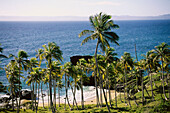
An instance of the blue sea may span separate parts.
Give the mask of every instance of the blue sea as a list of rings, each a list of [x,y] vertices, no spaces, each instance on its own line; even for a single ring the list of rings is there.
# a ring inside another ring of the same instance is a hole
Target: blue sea
[[[63,22],[0,22],[0,40],[1,46],[4,49],[3,54],[7,55],[12,54],[17,55],[19,50],[25,50],[30,57],[35,57],[37,48],[38,49],[43,47],[41,46],[50,42],[56,42],[62,51],[64,60],[63,63],[70,61],[70,56],[81,55],[94,55],[96,44],[96,40],[92,40],[82,46],[81,45],[82,40],[86,37],[79,38],[78,35],[82,30],[88,29],[92,29],[89,22],[87,21],[66,22],[62,21]],[[139,60],[142,59],[141,54],[146,54],[147,51],[152,50],[156,46],[163,42],[170,44],[170,20],[138,20],[134,21],[115,21],[115,24],[118,24],[121,28],[112,30],[117,33],[120,38],[118,42],[121,45],[119,46],[113,43],[110,43],[111,47],[114,47],[118,54],[118,58],[122,56],[124,52],[128,52],[132,54],[130,55],[135,58],[135,45],[136,43],[137,53]],[[0,69],[0,81],[5,85],[9,84],[6,78],[5,71]],[[1,59],[0,67],[3,67],[9,63],[10,59]],[[30,88],[23,83],[23,88]],[[45,62],[43,62],[43,67],[45,67]],[[28,76],[25,73],[24,76]]]

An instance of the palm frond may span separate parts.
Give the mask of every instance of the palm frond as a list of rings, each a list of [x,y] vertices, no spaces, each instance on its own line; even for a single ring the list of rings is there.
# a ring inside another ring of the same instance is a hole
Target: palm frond
[[[79,38],[85,35],[94,33],[94,31],[90,30],[84,30],[78,35],[79,37]]]

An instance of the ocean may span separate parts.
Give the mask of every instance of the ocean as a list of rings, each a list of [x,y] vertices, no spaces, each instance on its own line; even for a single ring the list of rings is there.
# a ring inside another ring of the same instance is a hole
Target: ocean
[[[96,40],[92,40],[82,46],[81,45],[82,40],[86,37],[79,38],[78,35],[82,30],[88,29],[92,29],[88,21],[71,21],[73,22],[65,21],[59,22],[0,22],[0,40],[1,46],[4,49],[3,54],[7,55],[12,54],[17,55],[19,50],[25,50],[30,57],[35,57],[37,49],[42,48],[42,45],[47,44],[50,42],[56,42],[58,46],[59,46],[63,53],[63,59],[64,57],[63,63],[70,61],[70,56],[81,55],[94,55],[96,44]],[[146,54],[147,51],[152,50],[156,46],[163,42],[170,44],[170,20],[138,20],[134,21],[131,20],[127,21],[113,21],[121,27],[117,29],[112,30],[117,33],[120,38],[118,42],[121,45],[119,46],[113,43],[110,43],[111,47],[115,47],[116,53],[118,53],[118,57],[122,56],[124,52],[128,52],[132,54],[130,55],[135,58],[135,44],[136,44],[138,59],[142,59],[141,54]],[[9,84],[6,78],[5,71],[0,69],[0,81],[5,85]],[[10,59],[1,59],[0,67],[3,67],[9,63]],[[24,89],[29,88],[23,81],[22,86]],[[45,63],[44,61],[42,67],[45,67]],[[28,76],[25,73],[24,76]],[[64,87],[63,92],[64,94]]]

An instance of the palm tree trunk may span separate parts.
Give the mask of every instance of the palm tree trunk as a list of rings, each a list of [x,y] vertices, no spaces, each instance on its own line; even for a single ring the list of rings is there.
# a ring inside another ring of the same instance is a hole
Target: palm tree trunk
[[[20,109],[20,103],[21,99],[20,101],[21,94],[20,85],[20,62],[19,64],[19,104],[17,109],[17,113],[19,113]]]
[[[60,86],[58,86],[58,107],[62,107],[60,105]]]
[[[150,81],[151,87],[152,97],[153,102],[154,100],[154,96],[153,91],[152,78],[152,73],[149,72],[151,78]]]
[[[82,109],[84,109],[84,102],[83,89],[83,84],[82,75],[80,81],[81,79],[81,101]]]
[[[51,68],[50,70],[50,74],[49,77],[50,75],[49,80],[49,84],[50,96],[50,107],[52,110],[52,112],[54,112],[53,107],[52,94],[52,83],[51,72]]]
[[[99,100],[98,90],[97,85],[97,71],[98,67],[97,58],[97,52],[99,41],[97,41],[97,43],[95,53],[95,58],[96,68],[94,72],[95,72],[94,76],[95,80],[96,94],[96,101],[97,107],[100,105]]]
[[[11,94],[12,94],[12,110],[14,110],[14,102],[13,102],[13,83],[12,82],[10,86],[11,87]],[[12,81],[13,82],[13,81]]]
[[[115,94],[115,105],[117,109],[117,98],[116,89],[117,91],[116,82],[116,78],[114,74],[114,79],[115,77],[114,82]]]
[[[126,70],[124,69],[124,72],[125,72],[125,87],[127,92],[127,99],[130,107],[131,107],[130,100],[129,100],[129,94],[127,89],[127,77],[126,77]],[[125,68],[125,67],[124,67]]]
[[[34,102],[33,104],[34,99],[36,99],[34,91],[34,82],[32,82],[33,92],[33,96],[32,105],[32,109],[34,112]]]
[[[53,81],[54,93],[54,102],[53,100],[54,104],[54,109],[56,109],[56,78],[55,76]]]
[[[100,76],[100,107],[104,106],[103,105],[102,94],[102,79],[101,81],[102,78]]]
[[[163,59],[161,55],[162,68],[162,79],[163,89],[163,93],[166,101],[167,100],[168,100],[165,93],[164,80],[164,74],[163,63]]]
[[[145,85],[144,84],[144,89],[145,89],[148,96],[150,97],[149,93]],[[145,97],[144,96],[144,98],[145,98]]]
[[[43,109],[44,107],[44,99],[42,87],[43,83],[41,83],[41,92],[43,104]]]
[[[73,87],[71,85],[71,89],[73,94],[73,103],[75,102],[77,109],[78,111],[78,108],[75,96],[76,91],[76,87],[74,87],[74,91],[73,92]],[[74,104],[73,104],[72,109],[74,108]]]
[[[136,95],[135,97],[134,94],[133,95],[135,102],[136,106],[138,106],[136,99]]]
[[[39,99],[39,94],[40,90],[39,92],[40,87],[40,83],[38,83],[38,98],[37,109],[38,111]]]
[[[104,96],[104,97],[108,111],[110,113],[110,107],[108,105],[106,96],[104,90],[103,86],[102,84],[102,88]]]
[[[108,67],[106,70],[106,89],[108,89],[109,97],[110,108],[111,106],[112,108],[111,100],[110,87],[110,83],[108,75]],[[106,94],[107,94],[107,93],[106,92]],[[106,96],[107,98],[107,95]]]
[[[120,92],[119,96],[120,94],[120,100],[123,104],[123,102],[121,98],[121,89],[119,89],[119,94]]]
[[[126,103],[125,90],[125,77],[124,75],[124,80],[123,84],[124,88],[124,102]]]
[[[66,97],[70,110],[72,110],[69,102],[68,95],[68,89],[69,77],[68,78],[68,79],[66,87]],[[66,75],[65,76],[66,78]],[[66,79],[65,78],[65,80],[66,80]]]
[[[18,109],[18,105],[17,94],[16,96],[16,105]]]
[[[110,84],[111,86],[110,81],[108,81],[109,83],[108,87],[109,93],[109,99],[110,107],[112,107],[111,101],[111,97],[110,86]]]
[[[66,94],[65,99],[65,104],[64,108],[66,111],[66,103],[67,91],[66,92],[67,88],[66,89],[67,85],[66,74],[65,75],[65,92],[66,90],[65,96]]]
[[[46,83],[47,87],[48,91],[47,89],[48,98],[48,107],[50,110],[49,103],[49,89],[47,84]]]
[[[30,83],[31,94],[31,98],[32,106],[32,111],[33,109],[33,91]]]
[[[36,91],[35,89],[36,95],[37,98],[37,80],[35,84],[36,86]],[[36,113],[37,113],[37,107],[36,98],[35,101]]]
[[[141,81],[142,93],[142,105],[144,105],[144,89],[143,80],[143,76],[141,70],[140,71]]]
[[[12,82],[11,80],[12,84],[11,82],[11,88],[12,100],[12,110],[14,110],[14,100],[13,102],[14,98],[14,92],[12,91],[16,91],[14,89],[14,83],[13,78],[14,80],[14,75],[12,73]]]
[[[96,67],[99,74],[99,76],[101,79],[101,86],[103,87],[101,87],[103,91],[104,97],[108,111],[110,113],[110,108],[107,102],[107,100],[103,86],[103,81],[101,76],[100,73],[97,62],[96,60]],[[96,59],[97,61],[97,58]]]

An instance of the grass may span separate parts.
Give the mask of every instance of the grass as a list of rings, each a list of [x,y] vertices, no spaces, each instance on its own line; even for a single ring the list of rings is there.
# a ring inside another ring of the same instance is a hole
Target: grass
[[[125,103],[121,102],[119,96],[118,97],[117,109],[114,105],[114,99],[112,102],[113,106],[111,109],[111,113],[118,113],[116,112],[127,113],[129,112],[134,113],[132,112],[141,113],[152,113],[156,112],[163,113],[170,113],[170,102],[165,101],[162,97],[163,97],[161,89],[161,82],[159,81],[155,81],[156,86],[153,85],[154,92],[155,96],[154,95],[155,101],[152,101],[152,98],[147,95],[146,91],[144,92],[146,100],[145,104],[143,106],[142,103],[141,97],[142,93],[141,91],[135,94],[138,105],[137,107],[134,101],[135,100],[131,100],[131,104],[132,106],[131,108],[127,105]],[[106,106],[104,104],[104,107],[100,108],[101,107],[96,107],[96,105],[85,105],[85,109],[83,110],[81,110],[81,106],[77,106],[79,107],[79,110],[76,110],[76,107],[73,108],[75,109],[71,111],[68,106],[66,106],[66,110],[64,110],[64,104],[62,104],[59,108],[57,104],[57,112],[60,113],[107,113],[108,111]],[[38,113],[51,113],[47,106],[45,109],[39,106]],[[11,109],[0,109],[0,112],[3,113],[16,113],[16,111],[12,111]],[[20,113],[34,113],[36,112],[29,109],[21,109]],[[151,89],[150,84],[147,84],[146,86],[150,96],[151,96]],[[123,94],[121,94],[122,99],[124,102]],[[166,94],[168,97],[168,92],[166,88]]]

